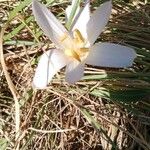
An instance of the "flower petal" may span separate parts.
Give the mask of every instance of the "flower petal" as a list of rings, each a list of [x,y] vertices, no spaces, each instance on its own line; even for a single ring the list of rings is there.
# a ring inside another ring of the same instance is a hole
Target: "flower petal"
[[[90,5],[88,1],[87,5],[86,3],[84,8],[80,8],[80,10],[79,10],[77,15],[76,16],[72,25],[72,30],[78,29],[81,33],[83,37],[87,40],[87,24],[90,19]]]
[[[91,47],[91,48],[90,52],[86,60],[86,63],[91,65],[107,67],[112,67],[119,68],[131,66],[136,56],[136,55],[135,51],[131,48],[124,46],[116,44],[110,43],[98,43]]]
[[[69,64],[67,65],[66,70],[66,75],[65,79],[68,83],[73,84],[82,78],[84,74],[84,63],[79,63],[79,62],[75,60],[73,61]]]
[[[94,12],[91,17],[88,23],[87,24],[87,28],[88,42],[91,44],[89,45],[93,45],[93,44],[96,40],[100,34],[103,30],[107,23],[111,14],[112,5],[111,0],[109,1],[104,3],[99,7]]]
[[[64,55],[61,51],[56,49],[53,49],[48,51],[42,55],[38,64],[38,67],[36,69],[35,75],[33,79],[33,86],[36,88],[41,89],[46,88],[46,87],[54,75],[63,67],[68,63],[67,60],[66,56],[64,56]]]
[[[64,22],[67,22],[69,18],[71,12],[72,6],[73,5],[70,5],[66,8],[65,13],[65,17],[66,21]]]
[[[46,36],[48,36],[51,40],[53,42],[58,46],[59,45],[60,47],[60,41],[63,36],[67,34],[66,33],[69,35],[68,31],[65,28],[57,19],[44,5],[40,4],[37,0],[33,0],[32,6],[33,12],[33,13],[38,24],[44,32]]]

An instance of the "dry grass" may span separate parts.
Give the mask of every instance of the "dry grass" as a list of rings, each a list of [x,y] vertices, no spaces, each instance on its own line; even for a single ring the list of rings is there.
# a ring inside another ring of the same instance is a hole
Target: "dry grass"
[[[0,149],[16,149],[20,147],[21,150],[28,149],[37,150],[60,149],[71,150],[82,149],[95,150],[102,149],[106,150],[117,149],[139,149],[150,150],[150,109],[149,96],[146,92],[146,97],[140,97],[135,102],[119,101],[114,98],[116,94],[112,99],[103,94],[99,97],[93,95],[93,91],[98,90],[103,92],[103,88],[123,90],[127,85],[131,88],[136,88],[142,93],[146,88],[147,92],[150,88],[150,73],[150,57],[149,53],[150,49],[150,5],[141,1],[138,4],[134,2],[127,3],[114,1],[114,5],[113,14],[108,27],[107,31],[102,34],[100,40],[105,41],[110,41],[118,43],[129,44],[135,47],[139,56],[136,60],[134,66],[127,70],[101,68],[94,68],[88,65],[85,72],[88,78],[79,82],[74,85],[68,85],[64,80],[64,71],[56,75],[54,79],[47,89],[35,91],[31,88],[32,80],[39,56],[46,50],[53,46],[47,38],[42,35],[32,18],[29,18],[32,12],[30,7],[26,7],[10,22],[8,27],[4,34],[3,50],[6,66],[0,66]],[[3,25],[8,19],[9,12],[20,2],[17,1],[1,1],[0,15],[1,19],[0,25]],[[64,18],[63,12],[68,3],[64,1],[50,4],[53,6],[52,11],[63,20]],[[102,71],[104,69],[109,78],[97,79],[91,78],[87,75],[99,75]],[[16,107],[16,101],[19,101],[19,111]],[[17,32],[19,25],[25,26]],[[16,120],[16,116],[20,117],[20,124]],[[136,98],[136,94],[132,93],[132,97]],[[4,78],[8,75],[10,79]],[[96,5],[96,1],[91,4]],[[10,87],[12,84],[16,88]],[[17,93],[13,93],[16,89]],[[20,126],[16,128],[17,124]],[[10,39],[8,35],[12,37]]]

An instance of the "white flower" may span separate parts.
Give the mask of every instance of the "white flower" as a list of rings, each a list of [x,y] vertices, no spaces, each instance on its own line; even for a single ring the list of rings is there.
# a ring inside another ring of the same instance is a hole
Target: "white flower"
[[[43,54],[41,57],[37,68],[35,74],[33,81],[34,87],[41,89],[45,88],[51,80],[54,75],[62,68],[66,65],[66,75],[65,80],[70,83],[74,83],[82,78],[84,74],[84,67],[85,63],[90,65],[108,67],[114,67],[119,68],[131,66],[136,55],[135,51],[128,47],[110,43],[105,42],[103,43],[98,43],[94,44],[94,43],[104,28],[108,21],[111,11],[112,5],[110,0],[104,3],[90,16],[89,4],[87,3],[79,17],[76,21],[71,31],[67,31],[66,29],[56,18],[45,6],[34,0],[32,5],[33,13],[37,22],[41,28],[44,32],[56,46],[56,49],[52,49]],[[67,10],[67,16],[69,16],[71,5]]]

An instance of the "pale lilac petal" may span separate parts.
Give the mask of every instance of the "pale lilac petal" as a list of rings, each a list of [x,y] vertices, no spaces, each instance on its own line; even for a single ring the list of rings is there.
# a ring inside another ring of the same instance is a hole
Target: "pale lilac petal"
[[[73,61],[67,65],[66,70],[66,74],[65,79],[68,83],[73,84],[82,78],[84,74],[84,63],[80,63],[76,60]]]
[[[51,80],[54,75],[63,67],[68,63],[66,56],[64,56],[64,55],[61,51],[56,49],[53,49],[48,51],[42,55],[38,64],[38,67],[36,69],[35,75],[33,79],[33,84],[34,88],[42,89],[46,88],[46,87]]]
[[[82,35],[85,39],[86,41],[88,37],[87,36],[87,24],[90,19],[90,5],[88,1],[87,5],[86,3],[84,8],[80,8],[80,10],[78,12],[77,16],[76,16],[72,26],[72,30],[78,29],[81,33]]]
[[[71,5],[67,6],[67,7],[65,11],[65,17],[66,21],[64,22],[67,22],[69,18],[71,12],[72,6]]]
[[[104,3],[99,7],[94,12],[91,17],[88,23],[87,24],[87,28],[88,42],[91,44],[89,45],[93,45],[93,44],[96,40],[105,27],[107,23],[109,20],[110,15],[111,13],[112,5],[111,1],[108,1]]]
[[[51,41],[55,43],[56,45],[61,47],[60,44],[61,44],[60,41],[63,36],[67,34],[69,35],[68,31],[65,28],[57,19],[44,5],[40,4],[37,0],[33,0],[32,6],[33,12],[33,13],[38,24],[44,32],[46,36],[48,36],[51,40]]]
[[[87,58],[86,63],[92,65],[97,66],[110,67],[119,68],[128,67],[132,65],[134,60],[136,56],[136,54],[134,50],[132,48],[124,46],[118,44],[108,43],[98,43],[91,47],[91,48],[90,52]]]

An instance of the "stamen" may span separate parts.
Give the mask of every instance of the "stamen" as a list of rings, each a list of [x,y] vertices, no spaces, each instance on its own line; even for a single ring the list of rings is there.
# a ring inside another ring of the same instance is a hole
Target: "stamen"
[[[81,62],[80,56],[73,50],[67,49],[66,48],[65,53],[66,55],[74,58],[80,62]]]
[[[78,29],[75,29],[73,32],[73,38],[71,37],[70,36],[68,33],[64,33],[63,36],[60,37],[60,41],[63,47],[64,47],[64,51],[65,55],[66,55],[79,61],[80,63],[82,59],[85,55],[86,57],[86,55],[89,50],[89,48],[84,47],[85,40],[82,35]]]
[[[78,41],[76,42],[83,43],[84,43],[84,39],[82,35],[78,29],[76,29],[73,31],[73,35],[75,39],[76,40]]]
[[[65,34],[61,37],[60,38],[61,43],[62,42],[68,38],[68,34],[67,33],[63,33]]]
[[[88,52],[89,50],[89,48],[83,48],[85,47],[79,49],[81,50],[79,51],[84,52]]]

